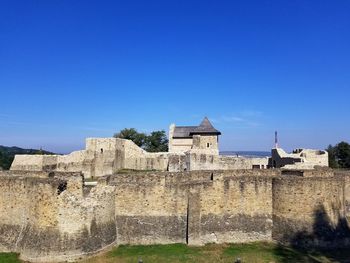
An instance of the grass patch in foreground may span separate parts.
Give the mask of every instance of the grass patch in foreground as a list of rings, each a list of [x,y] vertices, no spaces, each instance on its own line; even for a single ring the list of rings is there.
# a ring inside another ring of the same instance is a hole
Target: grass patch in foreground
[[[224,255],[229,256],[232,258],[240,258],[244,262],[304,262],[306,263],[321,262],[306,253],[299,252],[291,248],[279,245],[274,243],[262,242],[253,242],[255,243],[243,244],[232,244],[228,245],[228,247],[224,249]]]
[[[270,242],[256,242],[244,244],[210,244],[199,247],[194,247],[181,244],[138,246],[122,245],[115,248],[111,251],[103,254],[83,261],[85,263],[137,263],[140,258],[145,263],[209,263],[213,262],[218,263],[232,263],[240,257],[242,263],[287,263],[291,262],[304,263],[322,263],[349,262],[350,254],[348,249],[343,251],[339,250],[333,251],[302,251],[280,245]]]
[[[20,261],[18,256],[19,256],[18,254],[14,253],[0,253],[0,263],[18,263],[22,262]]]
[[[108,256],[116,258],[125,259],[125,262],[137,262],[141,258],[145,262],[192,262],[191,259],[198,258],[200,249],[195,247],[190,247],[184,244],[171,244],[169,245],[154,245],[142,246],[140,245],[136,246],[122,245],[110,252]]]

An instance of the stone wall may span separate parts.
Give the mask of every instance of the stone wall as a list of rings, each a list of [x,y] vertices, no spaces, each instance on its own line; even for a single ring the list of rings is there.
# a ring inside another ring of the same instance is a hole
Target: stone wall
[[[337,247],[350,245],[350,231],[348,225],[348,220],[350,213],[350,173],[323,169],[311,171],[293,171],[287,173],[278,169],[244,169],[240,170],[165,172],[129,172],[100,177],[96,187],[85,187],[81,173],[18,171],[0,172],[0,251],[7,251],[19,252],[24,260],[39,262],[72,260],[97,252],[115,244],[155,244],[186,243],[192,245],[202,245],[208,243],[247,242],[264,240],[302,246]]]
[[[98,177],[113,174],[122,169],[137,170],[177,171],[192,170],[229,170],[238,169],[267,168],[268,162],[268,158],[248,158],[218,155],[217,144],[217,136],[194,136],[195,143],[192,149],[185,153],[166,152],[154,153],[147,152],[129,140],[114,138],[86,138],[86,150],[72,152],[67,155],[16,155],[11,167],[12,171],[48,171],[71,172],[82,172],[86,178]],[[208,143],[210,148],[206,148]]]
[[[345,186],[345,181],[349,178],[339,177],[311,177],[288,176],[274,179],[272,187],[273,197],[273,239],[283,243],[304,247],[312,246],[323,247],[338,247],[350,245],[350,232],[346,216],[346,200],[348,200],[349,193],[345,193],[344,190],[348,190]]]
[[[194,135],[193,138],[193,144],[192,149],[195,150],[199,150],[203,153],[218,155],[219,153],[218,140],[218,136],[200,135]]]
[[[81,174],[51,174],[37,173],[38,177],[32,177],[34,173],[0,172],[0,250],[21,253],[21,258],[30,261],[42,262],[71,260],[95,252],[115,243],[116,235],[116,230],[114,217],[115,213],[114,206],[113,187],[96,188],[92,190],[88,196],[83,197],[82,178]]]
[[[17,171],[21,170],[32,171],[49,171],[72,172],[82,172],[86,178],[98,177],[114,173],[121,169],[146,170],[157,170],[164,171],[168,169],[168,157],[171,153],[148,153],[129,140],[113,138],[86,138],[86,149],[81,151],[76,151],[66,155],[16,155],[14,160],[11,166],[11,170]]]
[[[232,171],[212,172],[208,171],[175,173],[156,173],[117,175],[111,177],[110,184],[116,186],[116,218],[118,229],[118,243],[146,244],[188,243],[194,245],[199,245],[207,243],[244,242],[255,240],[271,240],[272,220],[272,210],[271,175],[277,175],[273,171],[244,170],[240,171]]]
[[[245,169],[249,169],[256,168],[263,169],[267,168],[269,162],[268,158],[249,158],[230,156],[226,156],[211,154],[206,154],[200,151],[193,150],[187,153],[186,152],[187,162],[187,166],[188,170],[228,170]]]
[[[281,148],[275,148],[271,150],[270,167],[280,168],[283,167],[287,169],[314,169],[315,166],[319,166],[328,167],[328,152],[326,151],[307,149],[296,149],[291,153],[287,153]]]

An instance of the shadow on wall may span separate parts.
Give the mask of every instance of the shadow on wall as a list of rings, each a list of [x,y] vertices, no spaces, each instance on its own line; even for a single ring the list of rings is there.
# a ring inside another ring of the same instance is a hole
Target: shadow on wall
[[[286,237],[285,240],[289,239],[292,247],[294,249],[305,254],[320,256],[324,256],[337,262],[350,262],[350,228],[347,219],[340,216],[336,224],[332,223],[323,205],[320,205],[318,209],[315,210],[314,215],[314,222],[312,226],[312,232],[304,230],[296,233],[291,237]]]

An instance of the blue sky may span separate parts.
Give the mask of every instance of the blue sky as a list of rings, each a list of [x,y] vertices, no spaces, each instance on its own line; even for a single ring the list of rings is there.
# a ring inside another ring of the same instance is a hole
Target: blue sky
[[[108,137],[124,127],[133,127],[145,132],[161,129],[167,130],[171,122],[181,125],[196,125],[207,115],[217,129],[221,130],[220,150],[269,150],[273,145],[274,131],[278,129],[281,146],[289,150],[298,147],[322,148],[343,140],[350,141],[350,1],[202,1],[15,1],[4,1],[0,2],[0,84],[1,96],[0,119],[0,145],[42,148],[58,152],[67,152],[83,148],[85,137]]]

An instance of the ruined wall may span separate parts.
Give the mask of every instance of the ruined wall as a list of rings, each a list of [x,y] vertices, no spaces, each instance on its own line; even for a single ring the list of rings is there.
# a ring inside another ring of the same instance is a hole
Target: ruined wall
[[[232,174],[232,176],[214,175],[212,181],[198,185],[194,185],[190,187],[189,206],[190,221],[189,228],[189,244],[196,245],[202,245],[208,243],[226,243],[224,242],[237,243],[264,240],[271,240],[272,224],[272,208],[271,177],[259,177],[253,173],[243,176],[238,172]]]
[[[168,157],[168,171],[171,172],[175,172],[188,171],[189,169],[189,167],[187,167],[187,159],[186,154],[182,153],[177,153],[175,154],[170,154]]]
[[[168,156],[171,154],[167,152],[155,153],[151,153],[147,152],[136,145],[136,144],[129,140],[124,140],[125,146],[124,145],[125,152],[125,162],[123,166],[124,169],[143,170],[153,170],[166,171],[168,167]]]
[[[316,166],[321,166],[328,167],[328,152],[324,151],[308,149],[298,149],[294,150],[291,154],[286,153],[283,149],[279,148],[275,148],[271,150],[271,155],[270,166],[277,168],[283,167],[287,169],[312,169]]]
[[[337,247],[350,245],[350,232],[347,220],[350,214],[350,173],[325,169],[310,171],[293,171],[287,173],[278,169],[247,169],[243,170],[197,171],[172,173],[168,172],[130,172],[100,177],[96,187],[84,188],[81,173],[75,173],[12,171],[0,172],[0,251],[11,251],[21,253],[21,258],[36,262],[72,260],[102,250],[111,245],[118,244],[153,244],[186,243],[193,245],[201,245],[209,243],[245,242],[267,240],[275,240],[282,243],[302,246]]]
[[[116,186],[116,217],[118,237],[118,243],[144,244],[163,243],[187,243],[196,245],[214,242],[218,243],[229,242],[241,242],[271,239],[272,209],[271,178],[265,171],[253,170],[209,172],[208,171],[175,173],[156,173],[117,175],[111,177],[110,184]]]
[[[273,195],[273,239],[280,242],[305,247],[311,246],[324,247],[338,247],[348,245],[350,240],[350,232],[346,218],[344,197],[347,195],[344,193],[345,185],[344,178],[332,177],[323,177],[320,173],[320,177],[313,177],[287,176],[273,179],[272,189]]]
[[[86,138],[86,150],[72,152],[71,154],[65,155],[16,155],[14,160],[11,166],[11,170],[16,171],[22,170],[31,171],[49,171],[72,172],[82,172],[86,178],[98,177],[114,173],[121,169],[146,170],[158,170],[163,171],[168,169],[168,156],[171,153],[148,153],[129,140],[113,138]]]
[[[87,197],[83,197],[82,180],[81,174],[57,174],[53,175],[38,173],[38,177],[31,177],[33,173],[11,172],[0,172],[0,250],[21,253],[21,258],[25,260],[40,262],[71,260],[96,251],[114,243],[116,235],[114,216],[115,212],[114,207],[113,188],[107,187],[102,190],[96,187]]]
[[[186,243],[186,218],[187,200],[186,191],[177,184],[172,185],[168,183],[169,178],[162,174],[137,174],[133,175],[130,174],[126,175],[118,175],[113,179],[111,184],[116,186],[115,210],[118,233],[117,243],[122,244],[149,244]]]
[[[303,150],[303,156],[306,160],[306,161],[315,164],[313,165],[326,166],[328,167],[329,163],[328,162],[328,153],[327,151],[315,150],[310,150],[307,149]]]
[[[200,152],[193,151],[186,153],[187,159],[187,166],[189,170],[224,170],[247,169],[251,169],[255,166],[259,166],[259,168],[267,168],[268,162],[268,158],[249,158],[230,156],[226,156],[211,154],[207,154]]]

